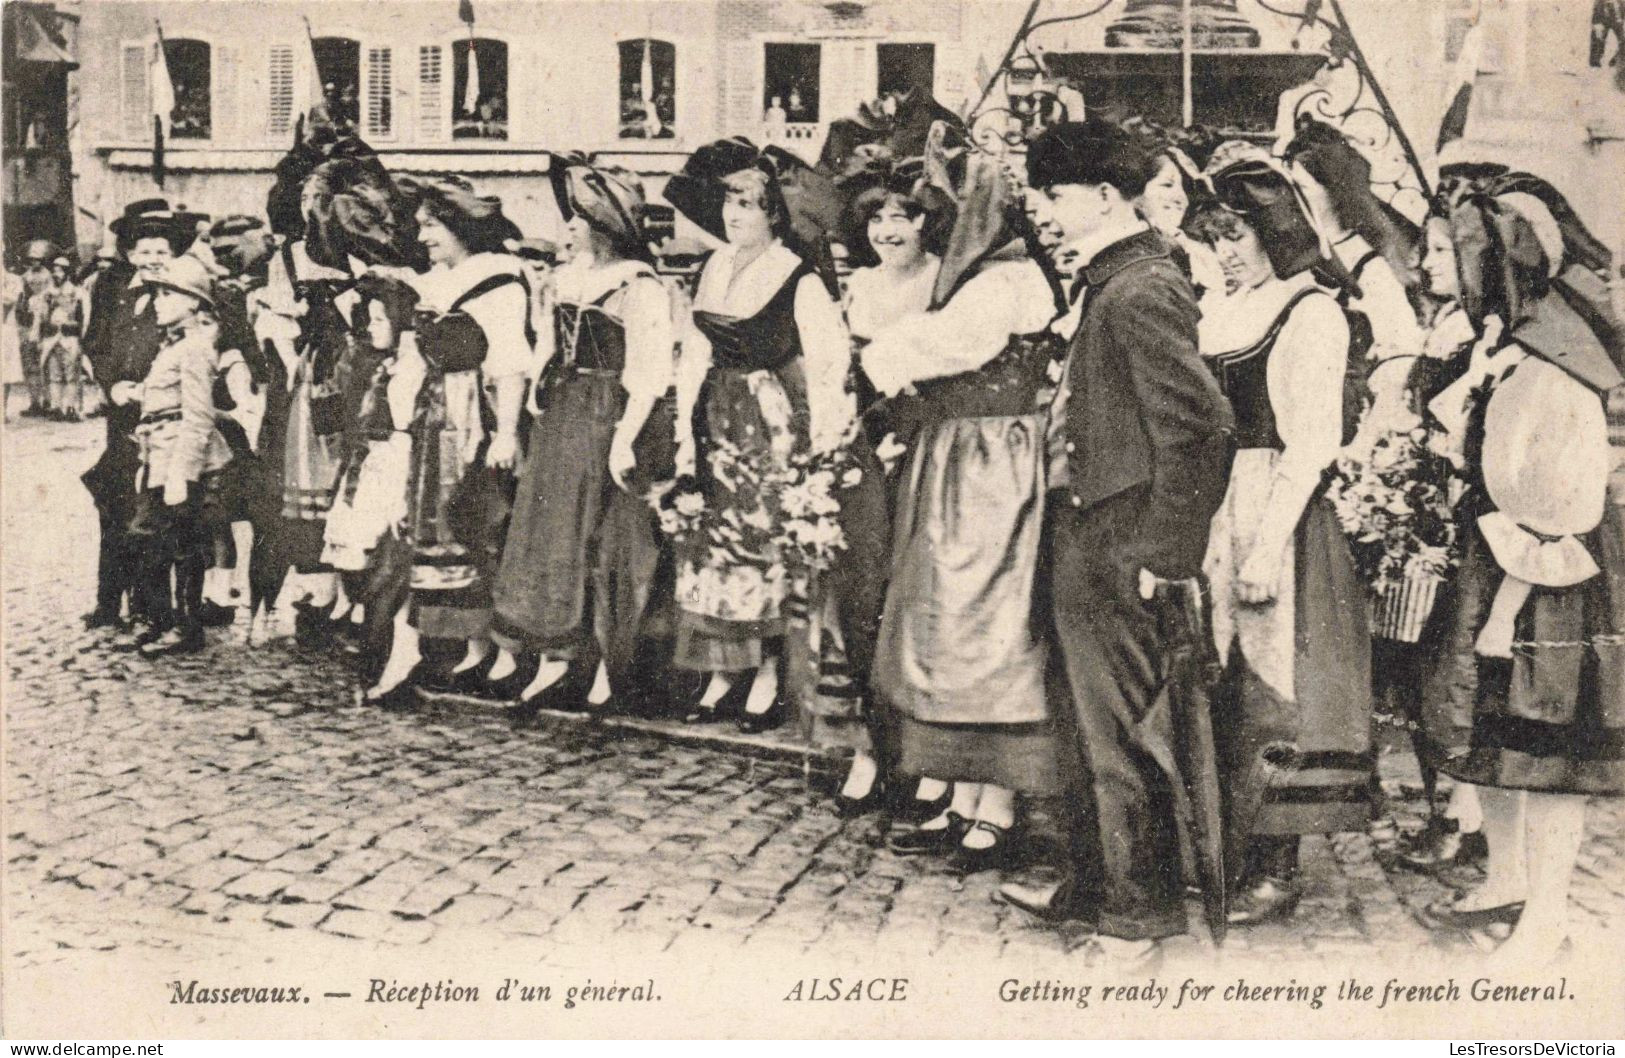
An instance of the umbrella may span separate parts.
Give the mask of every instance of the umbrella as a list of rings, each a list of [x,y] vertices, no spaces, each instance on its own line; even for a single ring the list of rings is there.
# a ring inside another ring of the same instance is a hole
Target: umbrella
[[[1209,630],[1207,586],[1198,578],[1170,581],[1157,579],[1151,605],[1168,648],[1163,686],[1137,730],[1141,745],[1164,771],[1172,793],[1183,855],[1201,893],[1204,919],[1216,944],[1223,942],[1227,926],[1227,886],[1222,803],[1211,717],[1211,692],[1221,669]]]

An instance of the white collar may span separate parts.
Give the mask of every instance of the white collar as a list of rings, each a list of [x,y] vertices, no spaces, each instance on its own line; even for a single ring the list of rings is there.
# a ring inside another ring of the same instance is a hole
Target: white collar
[[[471,255],[452,267],[437,266],[414,279],[413,284],[427,308],[436,311],[447,311],[453,302],[483,281],[497,275],[522,275],[521,260],[514,255],[494,253],[478,253]]]
[[[1080,237],[1064,245],[1063,252],[1073,254],[1072,263],[1078,271],[1084,269],[1103,251],[1116,243],[1149,229],[1147,223],[1136,217]]]
[[[554,272],[554,288],[560,302],[584,304],[592,302],[606,293],[624,286],[641,275],[653,275],[646,262],[623,260],[587,267],[571,263],[563,264]]]
[[[1202,305],[1203,315],[1199,324],[1199,346],[1202,354],[1215,355],[1242,349],[1257,341],[1274,323],[1289,301],[1303,290],[1319,287],[1312,272],[1306,270],[1284,280],[1272,276],[1257,286],[1228,295],[1205,298]]]
[[[776,240],[735,275],[733,265],[738,253],[738,246],[726,243],[712,255],[702,271],[694,302],[694,309],[741,318],[752,316],[777,294],[791,274],[803,264],[802,258]]]

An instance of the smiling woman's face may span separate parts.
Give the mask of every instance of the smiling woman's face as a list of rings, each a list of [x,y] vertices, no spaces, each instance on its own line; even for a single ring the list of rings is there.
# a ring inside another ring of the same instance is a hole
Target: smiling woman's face
[[[867,227],[867,235],[869,244],[884,265],[910,264],[923,254],[922,237],[925,218],[922,212],[912,216],[897,196],[887,198],[870,216]]]
[[[457,237],[442,222],[426,209],[420,207],[416,217],[419,228],[419,240],[425,247],[431,265],[443,264],[454,265],[469,256],[467,249]]]
[[[1171,158],[1162,157],[1155,175],[1147,184],[1137,204],[1146,220],[1160,233],[1169,236],[1178,234],[1189,206],[1189,202],[1180,172]]]

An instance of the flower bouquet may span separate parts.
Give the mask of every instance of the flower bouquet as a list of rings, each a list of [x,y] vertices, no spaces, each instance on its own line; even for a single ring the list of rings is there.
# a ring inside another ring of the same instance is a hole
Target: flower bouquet
[[[1357,570],[1373,593],[1373,634],[1403,642],[1416,642],[1436,600],[1438,588],[1459,561],[1459,541],[1452,501],[1459,493],[1452,464],[1426,447],[1426,430],[1381,436],[1363,458],[1344,456],[1335,464],[1328,493],[1342,529],[1350,543]]]

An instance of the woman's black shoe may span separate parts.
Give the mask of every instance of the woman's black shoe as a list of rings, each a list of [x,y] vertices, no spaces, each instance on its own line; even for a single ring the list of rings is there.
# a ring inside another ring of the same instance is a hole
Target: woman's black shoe
[[[106,610],[98,608],[86,614],[82,619],[84,628],[90,630],[120,626],[120,617],[117,610]]]
[[[1458,910],[1446,899],[1427,904],[1420,916],[1424,924],[1436,929],[1451,928],[1465,931],[1499,925],[1516,926],[1524,908],[1524,902],[1520,901],[1488,908],[1473,910]]]
[[[495,651],[491,655],[465,669],[448,673],[442,689],[447,693],[477,697],[486,697],[489,685],[487,674],[495,662]]]
[[[961,842],[953,851],[949,861],[950,868],[957,873],[967,875],[989,870],[1003,870],[1013,865],[1014,842],[1010,829],[979,819],[967,829],[966,834],[981,831],[992,835],[993,843],[985,847],[975,848],[964,846],[962,837]]]
[[[744,734],[757,734],[778,728],[786,721],[789,711],[782,684],[768,709],[758,713],[746,711],[741,717],[738,726],[739,731]]]
[[[914,796],[903,798],[896,798],[897,803],[891,812],[894,821],[915,825],[936,817],[946,811],[952,799],[953,788],[952,784],[945,784],[944,792],[935,799],[927,800]]]
[[[531,680],[525,675],[525,665],[519,664],[508,676],[493,680],[487,676],[479,693],[483,697],[501,701],[515,701]]]
[[[885,802],[885,788],[878,774],[872,782],[870,788],[863,796],[854,798],[838,791],[834,799],[835,811],[840,818],[847,819],[859,817],[879,808]]]
[[[362,704],[389,710],[402,708],[415,704],[418,700],[417,692],[420,664],[414,667],[403,679],[390,689],[379,694],[363,693]]]
[[[517,725],[532,721],[541,711],[581,712],[587,709],[586,697],[590,690],[590,684],[583,679],[578,664],[571,663],[558,679],[531,697],[519,699],[512,718]]]
[[[748,671],[737,675],[730,687],[713,706],[707,707],[699,704],[698,700],[690,706],[682,718],[682,722],[689,725],[719,722],[740,717],[754,679],[754,671]],[[701,689],[702,696],[705,688]]]
[[[1435,870],[1478,862],[1487,856],[1487,842],[1481,832],[1463,833],[1453,821],[1430,824],[1411,846],[1396,857],[1396,864],[1407,869],[1425,873]]]
[[[964,835],[970,828],[970,821],[950,810],[947,814],[948,822],[947,827],[927,830],[919,827],[889,833],[886,840],[887,847],[898,856],[912,856],[948,852],[962,840]]]

